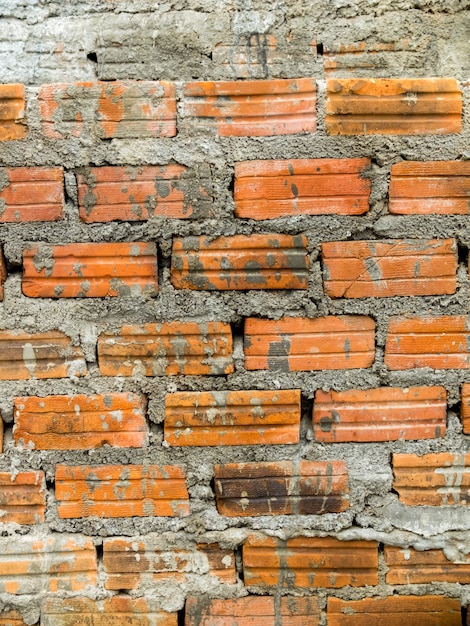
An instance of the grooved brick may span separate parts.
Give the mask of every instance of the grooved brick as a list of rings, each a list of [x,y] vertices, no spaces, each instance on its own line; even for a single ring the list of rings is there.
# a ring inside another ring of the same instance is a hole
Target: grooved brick
[[[218,66],[222,66],[228,74],[234,75],[238,78],[257,78],[261,79],[266,77],[266,72],[273,73],[273,66],[281,66],[285,61],[285,57],[281,51],[278,51],[278,41],[273,35],[262,33],[252,33],[245,35],[238,35],[236,43],[220,43],[216,44],[212,52],[212,58],[214,63]]]
[[[211,241],[204,237],[175,238],[173,245],[171,268],[171,282],[176,289],[215,290],[287,289],[307,289],[308,275],[307,238],[301,235],[294,236],[274,234],[262,235],[253,234],[249,236],[238,235],[230,237],[221,237]]]
[[[468,584],[470,583],[470,556],[455,563],[447,558],[442,550],[433,550],[419,551],[408,548],[401,548],[390,546],[385,546],[384,552],[386,565],[389,567],[386,576],[386,583],[391,584],[406,584],[442,582]]]
[[[62,167],[19,167],[15,168],[1,168],[0,175],[2,182],[0,186],[0,222],[12,222],[21,223],[26,222],[55,221],[63,219],[64,192],[63,171]]]
[[[7,276],[7,270],[6,268],[5,261],[2,248],[0,246],[0,301],[2,301],[4,296],[4,288],[3,286],[6,280]]]
[[[140,396],[130,393],[109,393],[100,395],[87,395],[32,397],[15,397],[14,402],[15,425],[13,431],[15,443],[21,443],[28,448],[33,447],[40,450],[64,450],[87,449],[108,445],[115,447],[141,447],[147,441],[147,427],[145,417],[145,406]]]
[[[287,390],[265,391],[252,390],[248,391],[181,392],[166,395],[164,428],[165,440],[172,446],[194,446],[295,444],[299,442],[301,409],[299,390]]]
[[[400,62],[403,68],[413,58],[414,63],[420,63],[419,68],[423,65],[423,55],[421,51],[421,41],[415,36],[411,42],[409,38],[401,39],[390,42],[365,41],[355,42],[337,42],[325,45],[323,50],[325,75],[332,77],[371,76],[387,76],[393,72],[394,64]]]
[[[289,515],[316,515],[326,513],[337,513],[345,510],[349,507],[348,486],[348,473],[344,461],[302,461],[298,464],[291,461],[256,463],[235,463],[215,466],[215,491],[218,510],[220,514],[228,516]]]
[[[0,141],[13,140],[20,140],[25,138],[28,131],[25,122],[25,89],[23,84],[0,84]]]
[[[40,523],[44,521],[44,517],[46,504],[46,489],[44,472],[40,471],[32,471],[28,472],[21,472],[16,475],[8,472],[0,472],[0,523],[8,523],[13,522],[27,525]]]
[[[26,622],[24,621],[21,613],[16,610],[5,612],[0,614],[0,626],[26,626]]]
[[[51,246],[44,244],[33,245],[25,250],[23,256],[24,272],[22,284],[23,293],[30,297],[45,297],[58,298],[81,297],[130,296],[155,296],[158,290],[158,281],[156,247],[155,243],[134,242],[130,243],[79,243]]]
[[[261,220],[293,215],[320,215],[327,214],[350,215],[360,215],[369,211],[370,179],[365,177],[370,166],[370,158],[333,159],[324,159],[302,159],[263,161],[248,161],[235,163],[235,184],[234,191],[235,213],[237,217]]]
[[[189,499],[186,487],[184,470],[181,466],[129,465],[89,466],[71,466],[57,465],[55,477],[55,494],[58,501],[58,514],[60,518],[72,518],[94,516],[111,518],[118,517],[153,516],[180,517],[189,515]]]
[[[353,316],[343,315],[311,319],[307,318],[283,318],[277,321],[265,319],[248,318],[245,322],[245,366],[247,370],[265,369],[284,372],[297,371],[366,368],[371,366],[375,357],[375,323],[372,318],[364,316]]]
[[[457,281],[457,247],[455,239],[438,240],[349,241],[322,243],[325,293],[333,298],[350,298],[436,295],[455,293]]]
[[[353,390],[338,392],[316,390],[313,410],[313,425],[316,440],[323,443],[346,442],[367,442],[380,441],[426,439],[444,436],[446,429],[446,390],[442,387],[412,387],[408,388],[386,387],[367,390]]]
[[[463,429],[464,434],[470,434],[470,384],[462,384],[461,397],[461,418]]]

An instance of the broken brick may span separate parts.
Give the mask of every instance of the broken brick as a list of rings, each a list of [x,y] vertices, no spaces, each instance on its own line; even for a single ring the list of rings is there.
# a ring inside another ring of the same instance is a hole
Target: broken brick
[[[464,434],[470,434],[470,384],[462,384],[461,397],[461,418],[463,429]]]
[[[0,524],[13,522],[20,524],[28,525],[42,523],[44,519],[46,504],[46,489],[44,472],[40,471],[26,471],[15,474],[7,472],[0,472]]]
[[[15,140],[20,140],[26,137],[28,130],[25,121],[25,89],[23,84],[0,84],[0,141]]]

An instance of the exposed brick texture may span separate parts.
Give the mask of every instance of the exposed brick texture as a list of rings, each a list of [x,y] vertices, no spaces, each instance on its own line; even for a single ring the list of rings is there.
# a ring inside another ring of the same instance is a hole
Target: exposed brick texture
[[[15,475],[7,472],[0,472],[0,517],[1,523],[8,523],[12,522],[29,525],[43,522],[46,506],[46,494],[45,477],[43,471],[21,472]]]
[[[15,168],[3,168],[3,174],[5,181],[0,186],[0,222],[12,222],[16,223],[50,221],[63,220],[64,190],[64,173],[62,167],[17,167]]]
[[[387,583],[405,585],[419,583],[443,582],[470,584],[470,556],[455,563],[447,558],[442,550],[434,550],[418,551],[413,549],[399,548],[385,545],[385,561],[388,568],[386,579]]]
[[[464,434],[470,434],[470,384],[463,384],[461,392],[461,419],[463,427]]]
[[[0,301],[4,300],[3,299],[4,293],[4,284],[6,280],[7,276],[7,271],[3,254],[1,247],[0,250]]]
[[[0,626],[26,626],[26,622],[23,619],[22,614],[18,611],[8,611],[0,614]]]
[[[27,133],[27,127],[25,123],[25,92],[24,85],[18,84],[0,84],[0,141],[15,140],[19,140],[24,139]]]

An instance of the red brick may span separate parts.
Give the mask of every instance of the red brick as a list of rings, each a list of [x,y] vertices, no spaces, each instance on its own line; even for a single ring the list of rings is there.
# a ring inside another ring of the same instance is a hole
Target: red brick
[[[446,161],[414,162],[404,161],[392,165],[389,192],[389,212],[393,214],[469,214],[470,178],[470,161]]]
[[[39,450],[63,450],[88,449],[108,445],[115,447],[142,447],[147,440],[147,427],[145,417],[145,406],[140,396],[130,393],[111,393],[99,395],[49,396],[45,397],[18,397],[14,399],[15,425],[13,431],[15,443]]]
[[[19,223],[28,222],[55,221],[63,219],[64,192],[63,169],[59,167],[20,167],[16,168],[2,168],[2,176],[3,180],[0,189],[0,222],[14,222]]]
[[[173,246],[171,268],[171,282],[176,289],[216,290],[287,289],[307,289],[308,274],[307,239],[301,235],[294,236],[273,234],[265,235],[252,234],[248,236],[239,235],[230,237],[221,237],[211,241],[205,237],[197,237],[175,238]]]
[[[5,472],[0,472],[0,524],[13,522],[27,525],[41,523],[44,521],[44,517],[46,504],[46,489],[44,472],[40,471],[29,471],[16,474]]]
[[[446,429],[446,390],[442,387],[412,387],[406,388],[384,387],[367,390],[353,390],[338,392],[333,391],[325,392],[320,390],[316,391],[313,412],[313,425],[316,440],[323,443],[391,441],[401,439],[409,440],[434,438],[444,436]]]
[[[25,120],[25,92],[24,85],[20,84],[0,84],[0,141],[13,140],[20,140],[25,138],[28,132]]]
[[[0,301],[2,301],[4,296],[4,288],[3,286],[6,280],[7,276],[7,271],[5,263],[5,261],[1,247],[0,248]]]
[[[365,177],[371,162],[368,158],[324,159],[299,159],[271,161],[246,161],[235,164],[235,186],[234,191],[235,213],[237,217],[261,220],[300,214],[307,215],[336,214],[341,215],[361,215],[369,210],[370,180]]]
[[[17,611],[13,610],[14,611],[8,611],[0,614],[0,626],[26,626],[26,622],[24,621],[21,613]]]
[[[451,78],[424,78],[406,79],[374,78],[363,79],[353,78],[351,79],[332,79],[327,81],[326,117],[325,122],[328,133],[332,135],[357,135],[378,134],[423,135],[457,133],[461,132],[462,96],[456,80]]]
[[[394,488],[398,494],[401,502],[407,505],[416,506],[424,505],[429,506],[470,505],[470,454],[445,452],[427,454],[421,457],[413,454],[393,454]]]
[[[23,293],[29,297],[47,297],[58,298],[81,297],[130,296],[155,296],[158,290],[158,281],[156,243],[133,242],[131,243],[77,243],[54,246],[43,244],[34,245],[26,249],[23,256],[24,272],[22,285]]]
[[[149,516],[180,517],[189,515],[189,498],[186,487],[184,468],[179,466],[131,465],[88,466],[71,466],[57,465],[55,477],[55,494],[58,501],[58,513],[60,518],[71,518],[95,516],[108,518],[121,517],[145,517]]]
[[[248,391],[181,392],[166,395],[164,428],[165,440],[172,446],[194,446],[295,444],[299,442],[301,409],[299,390],[287,390],[265,391],[252,390]]]
[[[232,336],[229,324],[218,322],[206,322],[202,323],[173,321],[160,323],[139,325],[124,325],[117,334],[103,334],[98,337],[98,355],[100,371],[104,376],[132,376],[138,373],[148,376],[177,375],[221,375],[233,372],[232,351]]]
[[[326,294],[333,298],[350,298],[436,295],[455,293],[457,281],[457,246],[454,239],[439,240],[347,241],[322,243],[322,254],[324,273],[324,289]]]
[[[462,384],[461,399],[461,419],[463,427],[463,432],[466,434],[470,434],[470,384]]]
[[[248,318],[245,323],[245,366],[247,370],[267,369],[273,371],[297,371],[366,368],[371,366],[375,357],[375,322],[370,317],[346,316],[329,316],[315,319],[303,318],[283,318],[277,321],[264,319]]]
[[[470,555],[465,559],[455,563],[447,559],[442,550],[432,550],[420,551],[389,546],[385,546],[384,553],[387,567],[386,582],[390,584],[406,584],[442,582],[468,584],[470,583]]]
[[[103,139],[110,138],[136,138],[171,137],[176,134],[176,105],[174,84],[167,82],[139,81],[115,81],[111,82],[85,82],[42,85],[39,91],[39,100],[43,132],[46,137],[57,139],[81,136],[85,134],[92,133]]]
[[[183,93],[184,99],[183,114],[186,119],[194,118],[206,123],[210,127],[214,127],[220,136],[265,136],[315,132],[316,128],[316,84],[314,79],[306,78],[297,79],[242,81],[197,82],[185,84]]]
[[[251,534],[243,545],[243,564],[245,585],[286,587],[291,588],[315,588],[319,587],[338,588],[349,585],[356,587],[378,584],[378,546],[376,542],[368,541],[343,541],[330,537],[296,537],[284,540],[259,534]]]
[[[348,473],[344,461],[307,461],[303,460],[298,463],[290,461],[255,463],[235,463],[215,466],[215,490],[218,513],[227,516],[294,515],[316,515],[326,513],[337,513],[345,510],[349,507]]]
[[[87,371],[83,354],[80,348],[72,345],[70,338],[60,331],[55,331],[33,334],[26,333],[20,330],[0,331],[0,380],[20,380],[54,378],[73,378],[86,375]]]

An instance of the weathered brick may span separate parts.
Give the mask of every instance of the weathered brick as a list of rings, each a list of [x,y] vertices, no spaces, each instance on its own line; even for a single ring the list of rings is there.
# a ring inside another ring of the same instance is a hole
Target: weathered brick
[[[215,45],[212,54],[213,62],[218,66],[222,66],[227,73],[238,78],[256,78],[261,79],[266,78],[267,72],[272,75],[278,75],[278,73],[272,74],[274,67],[282,65],[285,58],[281,51],[278,51],[278,41],[272,34],[254,33],[245,35],[239,35],[235,44],[219,43]]]
[[[455,563],[447,558],[442,550],[431,550],[419,551],[408,548],[401,548],[390,546],[385,546],[384,553],[387,567],[386,582],[390,584],[406,584],[442,582],[470,584],[470,554],[465,561],[460,560]]]
[[[299,390],[287,390],[265,391],[252,390],[248,391],[181,392],[166,395],[164,428],[165,440],[172,446],[193,446],[294,444],[299,442],[301,410]]]
[[[439,161],[423,162],[403,161],[392,165],[389,192],[389,212],[393,214],[469,214],[470,178],[470,161]]]
[[[456,80],[451,78],[427,78],[405,79],[377,78],[355,79],[332,79],[327,81],[326,115],[325,122],[328,133],[334,135],[396,134],[401,135],[420,135],[460,133],[462,125],[462,96]]]
[[[31,334],[18,330],[0,331],[0,380],[14,380],[76,377],[86,375],[87,371],[85,361],[81,349],[76,346],[72,346],[70,338],[60,331],[53,331],[35,334]]]
[[[2,248],[0,246],[0,301],[2,301],[4,296],[4,284],[6,280],[7,276],[7,271],[5,263],[5,261]]]
[[[46,503],[46,489],[44,472],[40,471],[30,471],[28,472],[21,472],[14,474],[7,472],[0,472],[0,523],[7,523],[14,522],[18,524],[22,524],[29,525],[43,522],[44,518]]]
[[[183,92],[184,99],[183,114],[186,119],[197,119],[210,127],[214,127],[220,136],[260,136],[283,135],[316,131],[316,84],[314,79],[306,78],[299,79],[242,81],[196,82],[185,84]]]
[[[0,173],[2,180],[0,187],[0,222],[14,222],[19,223],[28,222],[55,221],[63,219],[64,193],[64,176],[62,167],[19,167],[15,168],[1,168]]]
[[[470,434],[470,384],[462,384],[461,399],[461,418],[463,429],[464,434]]]
[[[261,220],[299,214],[310,215],[335,214],[342,215],[360,215],[369,211],[370,179],[365,177],[371,162],[368,158],[326,159],[302,159],[263,161],[246,161],[235,164],[235,184],[234,191],[235,213],[237,217]]]
[[[465,505],[470,504],[470,454],[444,452],[427,454],[421,457],[413,454],[393,454],[393,463],[394,480],[393,487],[399,495],[399,499],[402,503],[413,506],[432,506]]]
[[[297,371],[366,368],[371,366],[375,357],[375,323],[372,318],[364,316],[346,316],[329,316],[315,319],[303,318],[283,318],[277,321],[265,319],[247,318],[245,324],[245,366],[247,370],[267,369],[274,371]]]
[[[67,450],[96,448],[105,445],[116,447],[141,447],[147,441],[147,427],[145,417],[145,406],[141,397],[131,393],[109,393],[100,395],[85,395],[34,397],[15,397],[14,402],[15,423],[13,433],[15,442],[26,447],[41,450]]]
[[[23,619],[22,614],[18,611],[14,610],[10,611],[4,612],[0,614],[0,626],[26,626],[26,622]]]
[[[174,84],[167,82],[137,81],[115,81],[113,82],[85,82],[42,85],[39,91],[39,101],[43,132],[46,137],[57,139],[76,137],[92,133],[103,139],[112,138],[134,138],[171,137],[176,134],[176,105]]]
[[[108,376],[131,376],[139,373],[149,376],[176,375],[221,375],[233,372],[232,349],[232,336],[229,324],[218,322],[174,322],[122,326],[118,334],[101,334],[98,339],[98,357],[101,374]]]
[[[387,42],[377,42],[374,36],[371,41],[348,42],[334,42],[323,46],[325,74],[330,77],[334,77],[383,76],[387,77],[393,73],[397,63],[401,63],[401,67],[409,67],[411,61],[422,69],[426,59],[422,49],[423,45],[419,38],[415,36],[412,41],[408,38]]]
[[[327,392],[316,390],[313,411],[313,426],[316,440],[323,443],[346,442],[367,442],[380,441],[426,439],[444,436],[446,429],[446,390],[442,387],[411,387],[407,388],[385,387],[367,390],[351,390],[339,392],[331,391]]]
[[[183,219],[207,217],[211,215],[210,180],[210,169],[205,170],[205,177],[181,165],[172,164],[161,166],[108,166],[88,168],[77,175],[80,218],[86,223],[115,221],[144,221],[154,216]]]
[[[28,131],[25,121],[25,92],[24,85],[20,84],[0,84],[0,141],[24,139]]]
[[[218,510],[220,514],[228,516],[289,515],[316,515],[326,513],[337,513],[345,510],[349,507],[348,486],[348,472],[344,461],[307,461],[303,460],[298,463],[287,461],[256,463],[235,463],[215,466],[215,491]]]
[[[179,517],[189,515],[189,498],[186,486],[184,469],[180,466],[132,465],[88,466],[73,466],[57,465],[55,477],[55,494],[58,501],[58,514],[60,518],[72,518],[94,516],[110,518],[119,517],[152,516]]]
[[[438,240],[348,241],[322,243],[325,293],[333,298],[350,298],[436,295],[455,293],[457,281],[457,246],[455,239]]]
[[[158,281],[156,243],[131,242],[127,243],[79,243],[51,246],[44,244],[38,244],[25,249],[23,257],[24,271],[22,285],[23,293],[29,297],[45,297],[58,298],[81,297],[132,296],[155,296],[158,290]]]
[[[307,238],[301,235],[292,236],[275,234],[263,235],[252,234],[248,236],[240,235],[209,240],[205,237],[197,237],[175,238],[173,245],[171,271],[171,281],[174,287],[179,289],[214,290],[288,289],[307,289],[308,273]]]
[[[243,545],[244,585],[314,588],[320,587],[339,588],[348,585],[355,587],[378,584],[378,544],[372,541],[343,541],[330,537],[296,537],[284,540],[259,534],[251,534]]]

